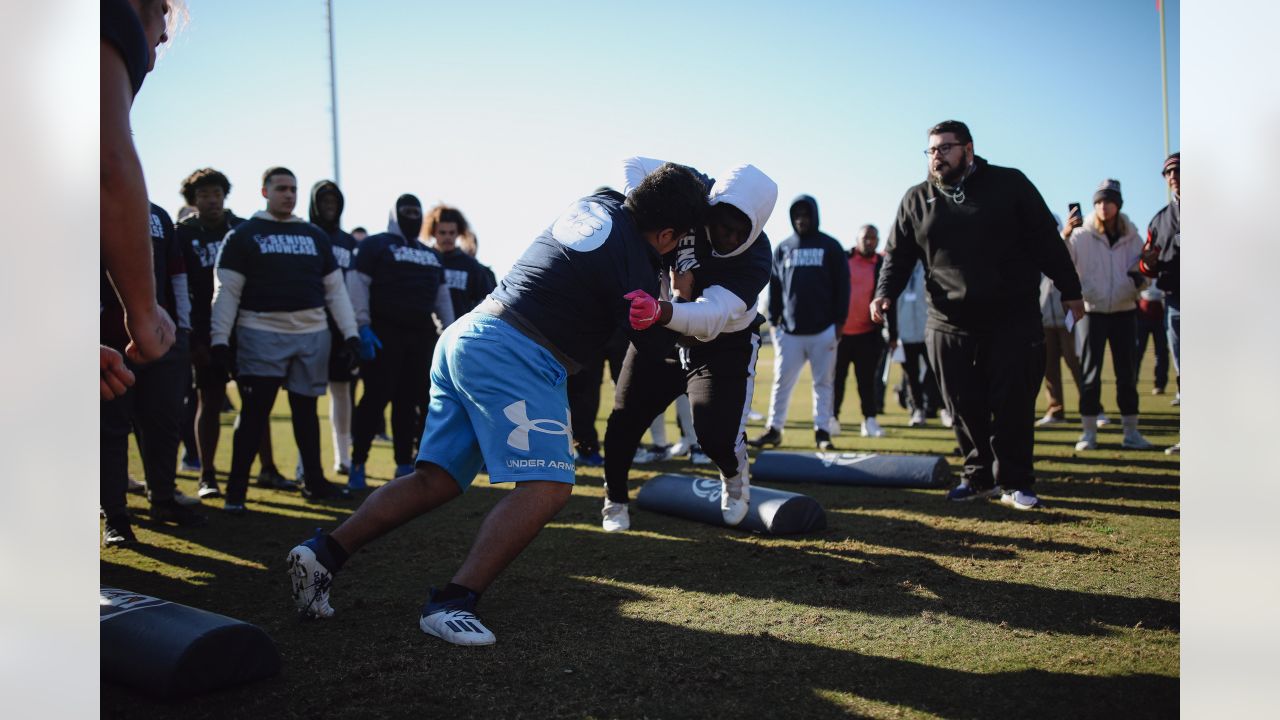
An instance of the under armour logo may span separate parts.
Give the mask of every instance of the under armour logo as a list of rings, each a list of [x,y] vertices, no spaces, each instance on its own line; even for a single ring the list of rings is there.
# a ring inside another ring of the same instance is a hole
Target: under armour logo
[[[504,415],[511,421],[516,424],[516,428],[511,431],[507,439],[508,445],[519,450],[526,451],[530,450],[529,439],[529,431],[549,434],[570,436],[571,432],[567,423],[551,419],[539,419],[529,420],[525,401],[521,400],[508,405],[504,410]]]
[[[876,456],[874,453],[815,453],[816,457],[823,462],[824,467],[831,467],[832,465],[845,466],[849,466]]]
[[[692,490],[695,495],[706,500],[711,503],[718,504],[720,499],[721,489],[722,484],[719,480],[708,478],[700,478],[692,481]]]

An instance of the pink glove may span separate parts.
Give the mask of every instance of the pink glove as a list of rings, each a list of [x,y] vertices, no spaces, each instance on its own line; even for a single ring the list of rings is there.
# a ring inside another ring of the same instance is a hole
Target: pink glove
[[[644,330],[652,326],[659,319],[659,308],[658,301],[643,290],[637,289],[623,296],[631,302],[630,312],[629,316],[631,327],[636,330]]]

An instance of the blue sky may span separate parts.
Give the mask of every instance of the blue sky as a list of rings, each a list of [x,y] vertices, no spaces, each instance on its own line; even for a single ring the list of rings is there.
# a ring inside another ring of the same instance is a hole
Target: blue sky
[[[979,156],[1024,170],[1059,215],[1070,201],[1088,202],[1102,178],[1121,179],[1127,213],[1142,227],[1167,200],[1159,169],[1163,157],[1158,20],[1154,0],[1058,3],[994,2],[666,2],[438,3],[335,0],[342,183],[347,199],[344,225],[383,229],[392,200],[404,191],[463,209],[480,237],[480,258],[501,273],[568,203],[602,184],[620,185],[619,160],[637,154],[689,163],[714,176],[737,161],[755,163],[779,184],[780,201],[766,229],[776,243],[790,233],[785,207],[800,192],[817,198],[824,230],[849,246],[859,225],[870,222],[887,231],[904,190],[924,177],[926,128],[952,117],[969,123]],[[324,0],[196,2],[191,2],[191,21],[148,78],[132,114],[151,197],[172,211],[182,204],[177,185],[192,169],[209,165],[227,172],[234,186],[229,205],[242,216],[261,208],[260,174],[270,164],[291,166],[303,188],[332,175]],[[1179,2],[1167,3],[1171,148],[1179,149]]]

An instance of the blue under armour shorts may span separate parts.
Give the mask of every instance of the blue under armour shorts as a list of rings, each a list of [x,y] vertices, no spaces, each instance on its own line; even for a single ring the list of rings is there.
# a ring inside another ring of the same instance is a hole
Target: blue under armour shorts
[[[496,316],[471,311],[444,330],[435,350],[431,372],[430,402],[417,461],[434,463],[447,470],[465,491],[483,465],[487,467],[491,483],[545,480],[574,484],[575,474],[567,394],[567,371],[551,353]]]

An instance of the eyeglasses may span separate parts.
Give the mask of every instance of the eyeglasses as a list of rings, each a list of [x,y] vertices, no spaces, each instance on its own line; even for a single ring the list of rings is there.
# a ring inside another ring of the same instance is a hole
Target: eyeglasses
[[[954,147],[962,147],[965,143],[945,143],[929,148],[922,152],[927,156],[933,156],[937,154],[947,155]]]

